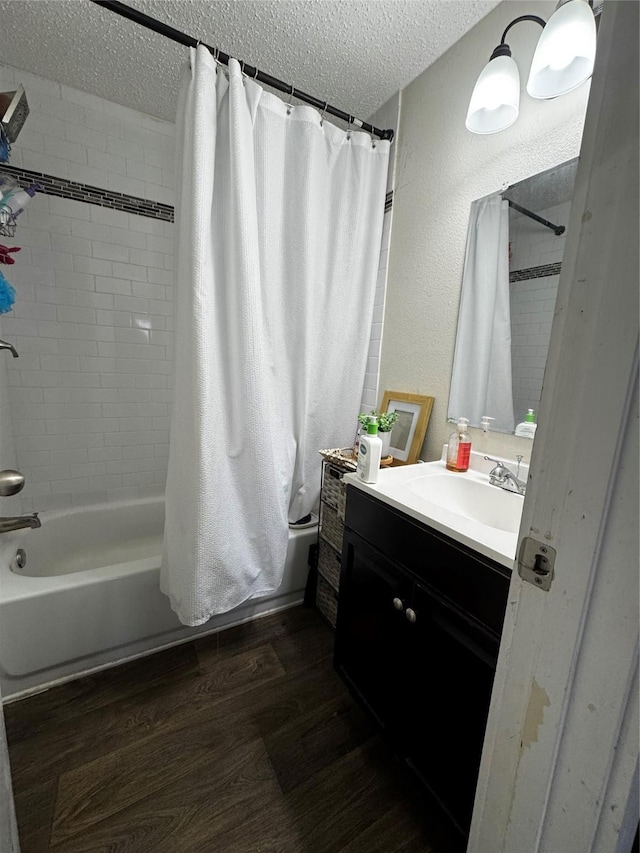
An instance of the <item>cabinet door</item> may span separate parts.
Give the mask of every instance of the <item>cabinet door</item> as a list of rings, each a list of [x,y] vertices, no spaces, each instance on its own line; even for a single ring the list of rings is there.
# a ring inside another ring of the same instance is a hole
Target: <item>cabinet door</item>
[[[411,594],[413,584],[384,557],[346,529],[344,539],[335,649],[335,667],[385,730],[395,730],[406,709],[402,697],[407,649],[407,630],[410,626],[404,614],[404,608]]]
[[[410,606],[415,615],[408,647],[407,663],[413,675],[404,682],[411,687],[405,691],[403,739],[402,748],[405,756],[463,832],[468,832],[470,822],[498,649],[498,639],[421,585],[416,584]]]

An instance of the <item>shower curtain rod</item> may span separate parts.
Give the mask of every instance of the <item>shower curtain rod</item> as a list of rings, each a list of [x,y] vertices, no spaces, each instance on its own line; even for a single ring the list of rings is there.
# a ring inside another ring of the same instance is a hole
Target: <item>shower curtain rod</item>
[[[280,80],[241,61],[242,71],[249,77],[287,94],[292,97],[310,104],[317,108],[384,140],[393,141],[394,129],[379,129],[339,109]],[[161,35],[186,46],[195,47],[200,44],[205,47],[224,65],[228,65],[230,56],[182,32],[117,0],[90,0],[95,4],[103,7]]]
[[[554,224],[512,201],[510,199],[506,199],[510,207],[549,228],[555,232],[556,236],[562,235],[566,230],[565,226],[559,226]]]

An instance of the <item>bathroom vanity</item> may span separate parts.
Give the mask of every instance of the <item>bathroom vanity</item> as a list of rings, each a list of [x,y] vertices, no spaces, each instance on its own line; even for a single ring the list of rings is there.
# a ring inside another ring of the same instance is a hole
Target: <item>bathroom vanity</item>
[[[460,488],[448,479],[467,476],[446,474],[444,464],[430,463],[382,472],[377,485],[359,484],[354,475],[346,475],[347,493],[334,664],[358,701],[370,712],[388,741],[438,803],[464,839],[469,830],[477,777],[507,598],[517,531],[496,530],[498,546],[488,531],[484,542],[474,542],[462,518],[456,523],[452,509],[428,509],[430,502],[415,493],[426,491],[434,502],[433,488],[445,495]],[[461,489],[465,493],[476,481],[484,496],[485,483],[480,472],[474,472]],[[520,513],[523,498],[513,494],[507,503]],[[435,477],[447,478],[426,485],[418,481]]]

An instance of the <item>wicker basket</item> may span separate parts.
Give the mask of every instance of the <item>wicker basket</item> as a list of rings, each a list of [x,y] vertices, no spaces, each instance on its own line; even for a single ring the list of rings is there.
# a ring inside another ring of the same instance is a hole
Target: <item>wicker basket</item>
[[[338,592],[339,587],[340,573],[340,554],[335,551],[328,543],[321,540],[319,543],[318,554],[318,563],[317,565],[318,571],[331,586]]]
[[[320,536],[326,540],[337,551],[342,552],[343,524],[336,510],[329,505],[323,502],[321,509],[321,515]]]
[[[324,616],[332,627],[335,628],[337,615],[337,600],[335,591],[324,578],[320,573],[317,577],[316,600],[316,605],[318,609]]]
[[[344,520],[346,499],[346,486],[342,479],[342,477],[345,472],[336,466],[327,463],[325,469],[322,490],[322,499],[336,510],[339,517]]]

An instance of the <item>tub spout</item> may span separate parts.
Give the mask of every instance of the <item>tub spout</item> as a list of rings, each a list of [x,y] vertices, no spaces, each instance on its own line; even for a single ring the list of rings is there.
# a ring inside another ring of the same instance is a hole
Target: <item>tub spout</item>
[[[9,350],[12,354],[14,358],[20,357],[15,347],[10,343],[4,340],[0,340],[0,350]]]
[[[9,517],[0,518],[0,534],[26,528],[33,528],[33,529],[41,527],[41,522],[38,516],[38,512],[23,516]]]

